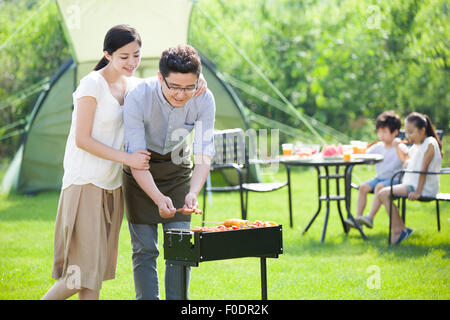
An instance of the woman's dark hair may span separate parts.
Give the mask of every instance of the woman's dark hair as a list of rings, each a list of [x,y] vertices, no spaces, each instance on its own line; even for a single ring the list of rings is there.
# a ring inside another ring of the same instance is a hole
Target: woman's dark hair
[[[435,138],[437,141],[442,155],[442,144],[437,134],[434,126],[432,123],[430,118],[426,114],[422,114],[417,112],[411,112],[406,118],[406,122],[407,122],[413,125],[419,129],[426,128],[425,132],[427,136],[427,137],[431,136]]]
[[[142,46],[142,44],[140,36],[136,29],[128,25],[122,24],[113,27],[108,31],[104,39],[103,50],[108,52],[111,56],[116,50],[134,41],[138,42],[139,46]],[[104,55],[103,57],[97,64],[94,69],[96,71],[101,69],[106,66],[109,62]]]
[[[396,130],[400,130],[401,126],[401,121],[400,116],[396,114],[393,110],[389,110],[382,113],[377,117],[376,122],[376,129],[387,127],[388,127],[391,133],[392,133]]]
[[[169,77],[170,72],[181,73],[193,73],[199,76],[201,72],[201,61],[199,56],[196,50],[192,47],[188,45],[178,45],[178,46],[169,48],[162,53],[159,64],[159,70],[163,77]]]

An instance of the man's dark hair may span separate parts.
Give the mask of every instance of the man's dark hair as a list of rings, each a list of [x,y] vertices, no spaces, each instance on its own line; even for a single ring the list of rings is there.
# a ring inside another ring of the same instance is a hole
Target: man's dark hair
[[[392,133],[396,130],[400,130],[401,126],[401,121],[400,116],[396,114],[393,110],[389,110],[382,113],[377,117],[376,122],[376,127],[377,131],[380,128],[388,127],[391,133]]]
[[[168,77],[171,72],[180,73],[193,73],[199,76],[201,72],[201,61],[199,56],[196,50],[192,47],[188,45],[178,45],[178,46],[169,48],[162,53],[159,64],[159,70],[163,77]]]

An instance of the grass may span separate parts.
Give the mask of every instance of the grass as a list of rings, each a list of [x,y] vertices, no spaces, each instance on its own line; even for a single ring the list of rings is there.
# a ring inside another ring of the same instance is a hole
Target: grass
[[[317,208],[317,191],[315,171],[293,168],[294,228],[289,228],[286,189],[267,194],[249,194],[249,219],[273,220],[283,224],[283,236],[284,252],[278,259],[268,259],[268,299],[450,299],[449,233],[450,223],[450,208],[448,203],[441,203],[441,232],[437,232],[435,207],[433,203],[407,202],[407,225],[415,229],[413,236],[398,247],[387,247],[387,235],[388,221],[386,212],[382,208],[376,217],[374,229],[365,229],[370,241],[364,241],[354,229],[346,236],[338,217],[336,205],[332,203],[325,243],[320,242],[324,216],[322,212],[305,236],[300,234]],[[59,193],[43,193],[33,197],[18,195],[0,196],[0,299],[40,299],[55,281],[51,278],[54,226]],[[259,260],[255,258],[236,259],[206,262],[191,270],[190,299],[260,299],[260,281]],[[134,299],[130,238],[126,219],[121,228],[116,279],[104,282],[100,299]],[[207,208],[207,220],[219,221],[223,219],[240,216],[238,194],[214,194],[213,201]],[[160,255],[158,262],[161,298],[164,298],[164,264],[162,242],[163,235],[160,228]],[[374,175],[374,168],[360,167],[354,170],[354,182],[361,182]],[[450,177],[442,176],[441,191],[450,192]],[[369,286],[378,274],[380,282],[378,287]],[[192,225],[200,225],[200,216],[193,216]],[[280,180],[286,177],[281,169],[274,176]],[[356,191],[352,191],[353,211],[355,206]],[[269,172],[265,177],[273,178]]]

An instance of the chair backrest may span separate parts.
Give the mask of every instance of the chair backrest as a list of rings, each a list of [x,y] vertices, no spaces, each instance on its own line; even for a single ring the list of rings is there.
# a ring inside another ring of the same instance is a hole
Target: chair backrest
[[[245,136],[243,130],[240,128],[234,128],[236,129],[218,130],[214,131],[214,138],[215,154],[212,160],[212,165],[230,164],[232,163],[245,166],[248,162],[248,157],[245,140]]]
[[[396,136],[403,140],[406,138],[405,130],[403,129],[402,129],[398,132],[400,133]],[[444,133],[444,131],[439,129],[436,129],[436,132],[441,142],[442,142],[443,137]]]

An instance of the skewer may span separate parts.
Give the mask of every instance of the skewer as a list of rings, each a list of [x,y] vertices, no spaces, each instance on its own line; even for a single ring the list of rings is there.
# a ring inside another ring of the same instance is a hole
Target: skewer
[[[200,210],[198,209],[180,208],[175,210],[177,211],[176,212],[184,214],[193,214],[191,213],[200,214],[204,213]]]

